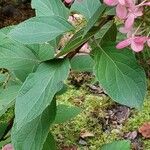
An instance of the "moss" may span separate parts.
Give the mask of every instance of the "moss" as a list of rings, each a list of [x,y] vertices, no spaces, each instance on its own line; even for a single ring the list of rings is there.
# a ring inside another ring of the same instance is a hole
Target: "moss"
[[[150,122],[150,108],[149,110],[150,106],[150,91],[149,91],[146,97],[143,108],[141,110],[137,111],[133,111],[133,115],[130,117],[125,125],[123,130],[125,131],[123,132],[135,131],[133,130],[138,130],[138,129],[142,124],[146,122]],[[144,149],[145,150],[150,150],[150,140],[148,139],[144,139],[143,137]]]
[[[59,146],[60,147],[63,145],[67,146],[71,145],[75,145],[80,149],[84,148],[85,147],[79,144],[80,133],[85,132],[90,132],[94,134],[94,137],[88,138],[86,140],[88,149],[95,150],[96,150],[102,145],[106,143],[108,143],[118,138],[118,137],[116,132],[111,132],[107,133],[102,130],[102,125],[99,118],[103,118],[105,115],[105,108],[106,108],[112,104],[112,103],[105,95],[99,96],[93,95],[88,92],[82,86],[80,89],[76,89],[72,86],[69,86],[69,90],[64,94],[61,96],[57,97],[58,103],[61,103],[69,105],[76,105],[82,108],[83,109],[82,113],[77,116],[76,118],[71,121],[70,122],[59,125],[55,125],[52,129]]]

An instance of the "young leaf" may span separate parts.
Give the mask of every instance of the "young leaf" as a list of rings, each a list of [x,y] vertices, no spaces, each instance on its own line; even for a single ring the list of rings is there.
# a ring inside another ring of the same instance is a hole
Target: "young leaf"
[[[101,33],[101,37],[100,42],[101,45],[108,42],[108,41],[115,42],[116,41],[117,33],[117,28],[115,23],[109,22],[106,24],[106,26],[103,33]]]
[[[88,22],[86,27],[85,28],[83,36],[84,37],[87,33],[95,24],[98,20],[99,18],[100,20],[100,18],[103,14],[106,9],[106,6],[104,5],[100,5],[96,11],[91,17]]]
[[[35,17],[25,21],[21,23],[20,24],[10,31],[9,36],[14,39],[24,44],[29,44],[42,43],[53,40],[60,35],[66,32],[70,31],[74,29],[72,25],[64,19],[58,16],[49,16],[47,17]]]
[[[56,143],[52,134],[50,133],[49,133],[45,142],[42,150],[57,150],[56,145]]]
[[[13,105],[15,101],[15,99],[17,96],[18,92],[21,87],[21,85],[10,85],[8,88],[4,89],[1,88],[0,97],[0,116],[2,116],[7,110],[7,109]]]
[[[75,71],[83,72],[87,71],[88,72],[92,72],[93,70],[94,62],[92,58],[91,59],[90,55],[78,55],[74,57],[71,59],[71,69]]]
[[[57,124],[63,123],[77,116],[81,111],[82,110],[78,107],[72,106],[71,107],[66,105],[61,105],[63,104],[57,106],[57,110],[56,117],[54,123]]]
[[[95,51],[95,73],[97,78],[102,86],[111,98],[117,102],[121,104],[128,105],[126,106],[140,108],[142,105],[146,92],[146,77],[144,72],[142,68],[138,65],[134,56],[132,52],[126,49],[121,51],[116,49],[114,44],[108,43],[102,47],[97,47]]]
[[[32,0],[32,9],[33,7],[36,11],[36,16],[52,16],[57,15],[55,16],[60,16],[67,19],[69,15],[69,11],[64,5],[61,0]]]
[[[45,142],[49,132],[49,128],[52,122],[54,121],[56,113],[56,103],[55,98],[51,103],[43,112],[43,113],[38,116],[33,120],[30,122],[29,123],[26,119],[24,122],[24,125],[20,128],[19,129],[15,121],[15,123],[13,127],[11,137],[13,145],[15,150],[43,150],[43,145]]]
[[[81,46],[93,36],[100,28],[95,27],[93,28],[83,37],[84,29],[84,28],[75,33],[74,35],[70,40],[60,52],[61,53],[58,53],[56,57],[58,57],[73,51],[80,47]]]
[[[30,122],[31,121],[41,114],[45,109],[51,102],[54,96],[60,89],[60,83],[66,79],[68,75],[70,67],[69,61],[67,60],[61,60],[57,59],[59,60],[50,61],[46,63],[42,63],[37,69],[38,70],[34,73],[29,75],[29,76],[24,83],[16,99],[15,113],[16,119],[16,125],[20,128],[26,124],[26,122]]]
[[[87,20],[90,19],[99,7],[101,5],[100,0],[86,0],[78,1],[80,0],[75,0],[74,4],[71,6],[71,11],[74,11],[79,13],[85,16]]]
[[[131,150],[131,145],[130,147],[131,142],[127,140],[119,140],[121,141],[116,141],[105,145],[99,150]]]

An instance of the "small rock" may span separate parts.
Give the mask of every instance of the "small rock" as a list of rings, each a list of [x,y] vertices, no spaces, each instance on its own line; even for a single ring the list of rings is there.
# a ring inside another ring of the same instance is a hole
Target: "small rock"
[[[88,143],[84,140],[80,138],[79,143],[81,145],[86,146],[87,144]]]
[[[134,132],[130,132],[128,133],[124,136],[126,139],[133,140],[137,137],[138,134],[137,131],[132,131]]]
[[[88,132],[82,132],[80,135],[81,138],[84,139],[90,137],[94,137],[94,134],[90,132],[86,131]]]

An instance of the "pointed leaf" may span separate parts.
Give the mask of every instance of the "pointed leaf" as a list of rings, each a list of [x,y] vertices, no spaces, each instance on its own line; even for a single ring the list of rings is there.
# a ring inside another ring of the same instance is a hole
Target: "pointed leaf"
[[[100,4],[100,0],[91,0],[93,1],[89,0],[75,0],[74,4],[71,6],[71,11],[75,11],[79,13],[80,13],[85,16],[87,20],[90,19],[99,7],[101,3]]]
[[[126,106],[139,108],[142,106],[143,102],[146,92],[146,77],[144,72],[142,68],[138,65],[134,56],[132,52],[126,49],[121,51],[116,49],[114,44],[108,43],[105,46],[96,48],[95,55],[95,74],[101,85],[112,99],[121,104],[128,105]]]
[[[64,5],[61,0],[32,0],[32,9],[33,7],[36,11],[36,15],[39,16],[52,16],[54,15],[63,17],[67,19],[69,15],[69,11],[68,10]]]
[[[25,21],[21,23],[12,30],[11,31],[9,34],[10,37],[22,43],[27,44],[43,43],[49,41],[53,40],[60,35],[66,32],[73,30],[73,26],[68,22],[64,19],[58,16],[51,16],[47,17],[35,17]]]
[[[74,35],[70,40],[60,52],[61,53],[58,53],[56,57],[58,57],[73,51],[80,47],[81,46],[85,43],[95,34],[97,34],[95,33],[99,30],[99,26],[98,28],[96,27],[92,28],[84,37],[82,37],[84,32],[84,28],[75,33]]]
[[[11,136],[12,142],[14,146],[15,150],[42,150],[47,137],[49,132],[49,128],[52,122],[54,121],[56,112],[56,103],[55,98],[50,105],[45,109],[43,113],[38,116],[33,120],[31,122],[25,121],[23,126],[20,128],[18,128],[16,122],[13,127]]]
[[[31,121],[41,114],[44,110],[51,102],[54,96],[60,89],[60,85],[67,77],[70,69],[69,62],[68,60],[55,60],[47,63],[43,63],[38,67],[36,72],[32,74],[29,75],[29,76],[24,83],[22,87],[16,100],[15,112],[16,118],[16,125],[20,128],[27,122]]]
[[[75,57],[71,59],[71,68],[73,71],[86,72],[84,71],[91,72],[93,71],[94,61],[90,56],[91,55],[79,55],[75,56]]]
[[[131,145],[130,147],[131,142],[126,140],[121,140],[123,141],[119,140],[121,141],[117,141],[104,145],[101,150],[131,150]]]
[[[49,133],[45,142],[42,150],[57,150],[56,145],[56,143],[52,134],[50,133]]]
[[[0,116],[2,116],[7,110],[7,109],[13,105],[15,101],[15,99],[17,96],[18,92],[21,87],[21,85],[10,85],[8,88],[4,89],[1,88],[0,97]]]
[[[28,69],[30,68],[32,69],[34,65],[35,65],[40,62],[39,61],[31,51],[26,47],[22,45],[18,44],[19,45],[13,44],[5,44],[1,46],[0,47],[0,68],[4,68],[12,70]]]
[[[62,105],[58,105],[57,107],[57,111],[55,121],[54,123],[57,124],[63,123],[71,119],[72,119],[78,115],[81,111],[82,110],[78,107],[73,106],[69,106],[61,104]]]
[[[106,9],[106,6],[104,5],[100,5],[96,11],[91,17],[88,22],[86,27],[85,28],[83,36],[84,37],[87,33],[95,24],[100,18],[103,14]]]

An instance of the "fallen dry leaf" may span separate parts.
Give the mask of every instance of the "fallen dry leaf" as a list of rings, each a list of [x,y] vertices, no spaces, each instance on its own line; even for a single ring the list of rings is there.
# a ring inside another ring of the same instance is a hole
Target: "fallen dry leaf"
[[[80,137],[84,139],[84,138],[93,137],[94,137],[94,134],[90,132],[82,132],[80,135]]]
[[[140,134],[141,133],[143,137],[148,138],[150,138],[150,122],[146,122],[148,123],[144,123],[138,130]]]
[[[137,131],[132,131],[134,132],[129,132],[124,136],[126,139],[133,140],[137,137],[138,134]]]

